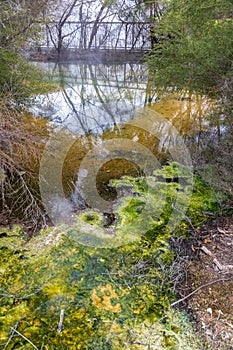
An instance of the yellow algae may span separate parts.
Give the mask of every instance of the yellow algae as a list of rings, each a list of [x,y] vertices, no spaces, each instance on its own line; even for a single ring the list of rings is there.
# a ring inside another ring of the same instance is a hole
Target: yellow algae
[[[79,215],[77,218],[84,222],[89,223],[87,224],[99,226],[103,224],[103,214],[93,210],[89,210]]]
[[[72,317],[76,319],[82,319],[86,313],[86,309],[84,308],[80,308],[75,312],[73,313]]]
[[[99,309],[102,309],[113,312],[118,313],[122,311],[121,307],[122,306],[118,303],[114,305],[112,304],[112,300],[116,300],[120,298],[119,297],[114,290],[110,284],[108,284],[104,286],[99,286],[95,289],[93,290],[92,295],[92,304]]]
[[[64,295],[65,292],[66,294],[67,289],[65,285],[51,284],[52,285],[48,285],[43,288],[43,292],[44,292],[49,295]]]
[[[123,331],[122,327],[117,323],[115,322],[111,325],[110,329],[110,333],[118,333],[116,334],[122,333],[122,329]]]
[[[133,311],[133,313],[138,314],[140,314],[144,307],[144,305],[142,304],[138,306],[138,308]]]
[[[25,284],[26,283],[23,283],[20,279],[23,277],[19,275],[19,276],[16,277],[15,284],[12,284],[11,287],[11,292],[12,294],[16,294],[22,290],[26,287]]]

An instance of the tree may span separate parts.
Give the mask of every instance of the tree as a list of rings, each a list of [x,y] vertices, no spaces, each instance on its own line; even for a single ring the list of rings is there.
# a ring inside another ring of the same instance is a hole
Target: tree
[[[97,33],[99,26],[100,23],[108,16],[111,9],[111,6],[116,2],[113,0],[104,0],[99,10],[96,15],[96,19],[94,21],[92,29],[90,36],[88,47],[88,49],[91,49],[92,44],[95,37]],[[114,15],[112,14],[114,13],[110,13],[110,16]]]
[[[71,37],[79,28],[75,27],[70,29],[72,30],[68,30],[65,28],[68,22],[73,15],[76,8],[80,5],[81,12],[82,10],[83,3],[81,0],[81,5],[79,0],[73,0],[66,2],[62,3],[58,3],[55,9],[55,13],[59,12],[59,16],[56,15],[54,19],[55,21],[51,23],[48,23],[46,27],[49,34],[49,36],[57,52],[58,56],[59,57],[63,48],[64,48],[64,40]]]
[[[40,125],[40,134],[36,128],[36,123],[27,123],[29,116],[25,117],[12,101],[12,97],[8,96],[0,99],[0,138],[1,142],[0,149],[0,185],[1,189],[0,204],[0,223],[6,225],[18,220],[27,226],[27,231],[30,228],[31,233],[45,223],[44,213],[39,196],[39,190],[37,185],[38,181],[38,176],[35,171],[38,166],[43,144],[40,137],[46,135],[46,130],[42,130]]]
[[[20,48],[26,44],[28,40],[37,36],[40,29],[40,25],[39,24],[42,20],[47,10],[52,4],[53,0],[48,1],[44,0],[31,1],[29,0],[6,0],[4,1],[0,1],[0,21],[1,25],[0,30],[0,47],[3,48],[15,49]]]
[[[233,39],[233,6],[231,0],[205,0],[204,2],[199,0],[170,0],[166,13],[161,20],[158,27],[157,32],[160,39],[148,58],[148,62],[157,84],[164,86],[171,86],[192,88],[204,92],[215,94],[220,92],[230,97],[233,91],[232,77]]]
[[[109,15],[112,19],[114,16],[114,12],[112,9],[115,1],[111,0],[98,1],[92,0],[72,0],[61,3],[58,3],[54,11],[55,14],[52,21],[47,24],[47,32],[49,33],[49,37],[59,57],[63,49],[69,47],[72,43],[80,49],[91,49],[93,43],[96,39],[97,33],[100,25]]]
[[[45,0],[34,1],[26,0],[6,0],[4,1],[0,1],[0,57],[0,82],[1,94],[8,93],[10,90],[12,98],[21,102],[24,98],[30,94],[29,86],[26,86],[25,81],[31,75],[33,70],[22,57],[26,50],[31,40],[35,40],[40,33],[41,27],[39,23],[44,21],[47,7],[51,5],[54,0],[47,1]]]
[[[163,13],[164,8],[161,1],[147,0],[124,0],[118,4],[118,15],[119,19],[123,22],[133,22],[134,25],[139,24],[146,23],[149,28],[151,46],[152,48],[157,41],[156,32],[157,23],[160,19]],[[139,26],[138,33],[135,33],[136,41],[141,34],[143,26]],[[147,35],[147,30],[146,33]]]
[[[212,172],[208,174],[207,166],[203,168],[203,172],[211,185],[219,191],[232,194],[231,180],[232,176],[232,164],[233,104],[233,0],[171,0],[168,5],[167,12],[160,21],[157,32],[160,39],[148,57],[148,63],[156,85],[164,87],[172,87],[176,89],[184,89],[213,97],[217,101],[215,110],[211,115],[212,123],[218,123],[218,143],[214,137],[205,147],[201,147],[200,152],[195,161],[199,158],[207,160]],[[219,127],[225,123],[221,131]]]

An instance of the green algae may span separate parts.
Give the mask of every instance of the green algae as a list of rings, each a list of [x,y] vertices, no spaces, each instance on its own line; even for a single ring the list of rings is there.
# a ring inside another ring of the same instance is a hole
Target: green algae
[[[10,330],[15,328],[37,346],[44,344],[49,348],[58,347],[68,349],[75,343],[79,349],[92,348],[87,344],[93,341],[93,349],[102,348],[111,349],[111,342],[107,340],[111,324],[117,321],[124,329],[130,320],[137,320],[146,318],[154,320],[161,311],[161,307],[169,306],[168,296],[164,298],[167,289],[158,287],[162,280],[162,275],[157,272],[152,249],[150,253],[146,252],[147,259],[151,259],[150,264],[143,260],[143,249],[132,245],[110,250],[88,248],[75,244],[64,236],[57,246],[53,248],[42,257],[40,255],[36,260],[33,255],[27,259],[20,259],[18,254],[10,261],[9,257],[12,253],[8,247],[5,253],[9,259],[5,272],[1,274],[1,315],[0,319],[2,343],[6,342],[10,335]],[[58,335],[57,328],[61,309],[65,309],[64,330]],[[26,349],[31,347],[23,338],[15,337],[11,341],[12,345],[15,341]],[[146,278],[138,279],[138,273],[143,268]],[[145,279],[149,282],[156,284],[156,288],[145,284]],[[137,259],[141,258],[140,265]],[[164,255],[162,249],[160,254]]]
[[[22,229],[17,226],[10,230],[2,229],[0,241],[1,266],[0,273],[0,346],[7,349],[31,349],[33,344],[39,349],[136,349],[140,342],[140,348],[163,349],[181,349],[184,343],[189,341],[189,349],[198,349],[198,339],[194,336],[191,326],[184,315],[170,310],[170,305],[175,299],[170,268],[174,255],[168,243],[172,233],[167,227],[173,206],[181,192],[181,203],[187,197],[186,188],[190,185],[183,171],[183,184],[177,181],[177,168],[173,164],[169,173],[169,165],[164,172],[160,170],[149,179],[141,178],[136,179],[124,178],[121,183],[116,181],[115,186],[130,185],[133,193],[122,200],[116,210],[118,220],[114,225],[114,234],[103,227],[103,214],[94,210],[88,210],[74,218],[72,224],[61,224],[54,227],[46,228],[28,242],[24,239]],[[216,198],[211,190],[201,180],[197,178],[189,208],[186,214],[195,226],[199,225],[205,215],[202,211],[217,208]],[[176,229],[176,234],[184,234],[189,223],[183,217]],[[148,201],[148,183],[150,188],[149,199],[150,204],[155,211],[149,210],[142,216]],[[57,330],[62,309],[64,313],[61,332]],[[111,243],[119,234],[117,245]],[[136,233],[137,239],[128,239]],[[89,238],[85,242],[85,232]],[[145,227],[145,218],[149,225]],[[163,203],[162,210],[158,207]]]

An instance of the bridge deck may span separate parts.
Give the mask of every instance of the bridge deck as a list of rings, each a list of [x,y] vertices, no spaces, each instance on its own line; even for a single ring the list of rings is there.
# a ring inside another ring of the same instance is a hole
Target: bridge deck
[[[40,61],[57,61],[59,58],[59,61],[82,61],[107,63],[110,62],[143,62],[145,59],[145,55],[149,50],[142,49],[132,50],[124,50],[120,49],[112,50],[108,49],[90,50],[80,50],[77,48],[71,48],[63,49],[58,57],[56,50],[47,47],[39,46],[30,52],[30,59]]]

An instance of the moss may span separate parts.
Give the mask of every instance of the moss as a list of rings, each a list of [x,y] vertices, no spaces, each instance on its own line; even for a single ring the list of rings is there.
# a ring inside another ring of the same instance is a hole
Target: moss
[[[136,193],[121,201],[117,209],[118,221],[113,225],[114,233],[105,228],[102,214],[93,210],[89,210],[75,217],[72,224],[63,224],[43,230],[28,243],[23,239],[21,228],[16,226],[11,230],[7,230],[7,237],[0,238],[2,263],[0,276],[1,290],[0,317],[2,342],[6,342],[13,327],[40,348],[57,349],[134,349],[139,342],[155,348],[168,349],[198,349],[197,340],[193,334],[191,326],[183,315],[178,312],[172,313],[169,308],[171,303],[175,300],[170,273],[170,266],[173,260],[173,254],[168,242],[173,231],[166,229],[173,203],[177,203],[177,188],[181,192],[180,203],[186,198],[187,177],[183,184],[176,182],[177,169],[172,166],[172,182],[162,181],[167,179],[168,174],[164,175],[161,171],[148,179],[142,178],[137,179],[123,178],[124,183],[130,183]],[[215,207],[215,200],[210,188],[197,189],[200,184],[197,180],[188,214],[197,226],[202,215],[201,210],[203,201],[205,208]],[[15,334],[9,341],[10,348],[27,349],[31,345],[23,338]],[[144,211],[150,188],[149,201],[156,208],[163,202],[162,210],[155,215],[153,210]],[[62,308],[64,312],[63,329],[59,335],[57,328]],[[183,219],[175,232],[182,232],[187,229],[187,222]]]
[[[7,247],[12,249],[16,249],[22,245],[26,242],[26,238],[23,234],[23,228],[19,225],[14,225],[12,229],[6,228],[4,227],[0,228],[0,249],[3,247]]]
[[[137,349],[138,343],[141,350],[143,348],[158,349],[164,350],[162,349],[178,350],[182,349],[193,350],[199,350],[202,345],[201,341],[198,337],[193,331],[193,326],[186,315],[178,311],[168,310],[166,316],[161,323],[151,323],[147,321],[133,327],[131,331],[126,337],[128,345],[124,349]]]
[[[76,217],[76,220],[80,220],[91,225],[95,225],[99,227],[101,227],[103,223],[103,214],[93,210],[89,210],[83,213],[82,213]]]
[[[165,286],[161,291],[160,282],[163,278],[155,259],[153,250],[143,249],[137,243],[114,248],[110,250],[91,247],[85,247],[70,239],[68,235],[64,234],[64,226],[56,227],[56,234],[60,237],[59,241],[51,239],[54,228],[43,231],[29,243],[17,247],[18,253],[12,255],[13,249],[5,247],[1,252],[4,269],[0,276],[1,290],[6,296],[2,298],[0,306],[1,320],[4,325],[1,335],[7,341],[11,328],[17,327],[18,331],[40,348],[43,344],[51,348],[59,348],[70,349],[73,344],[79,344],[80,349],[90,348],[88,344],[94,344],[93,348],[123,348],[122,338],[129,326],[130,320],[156,319],[163,309],[169,305]],[[59,336],[56,330],[61,309],[65,309],[64,324],[64,329]],[[17,336],[11,339],[12,345],[17,343],[26,349],[28,345],[24,339]],[[44,247],[41,242],[48,242],[49,235],[49,249]],[[140,280],[139,275],[144,269],[145,277]],[[26,258],[21,259],[23,253]],[[147,260],[151,261],[147,267]],[[113,327],[115,321],[118,326]],[[160,253],[163,255],[165,248]]]

